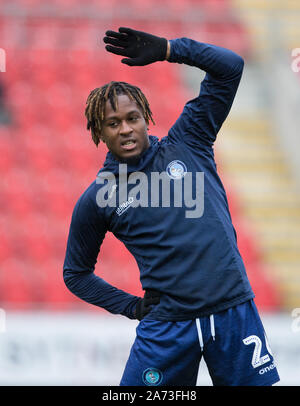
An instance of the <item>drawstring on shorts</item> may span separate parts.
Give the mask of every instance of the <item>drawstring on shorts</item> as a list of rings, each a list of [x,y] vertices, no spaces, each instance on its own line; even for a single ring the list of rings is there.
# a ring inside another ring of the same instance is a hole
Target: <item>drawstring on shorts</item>
[[[214,341],[215,339],[215,331],[214,320],[214,316],[212,315],[210,315],[210,322],[211,334],[213,338]]]
[[[196,321],[197,330],[198,334],[199,342],[201,350],[202,353],[203,351],[203,344],[204,346],[203,341],[202,332],[201,330],[200,319],[197,318]]]
[[[198,317],[196,320],[196,324],[198,335],[199,342],[201,350],[202,353],[204,345],[202,332],[201,327],[200,319]],[[215,331],[214,318],[213,314],[211,315],[210,316],[210,325],[211,335],[214,341],[215,341]]]

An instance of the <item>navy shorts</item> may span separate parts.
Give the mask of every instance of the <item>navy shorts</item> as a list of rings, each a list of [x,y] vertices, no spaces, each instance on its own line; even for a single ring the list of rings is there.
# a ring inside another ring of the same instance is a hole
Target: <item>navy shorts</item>
[[[254,302],[252,300],[213,315],[192,320],[171,322],[145,319],[140,322],[136,330],[137,335],[129,356],[120,384],[122,386],[166,386],[170,385],[179,386],[196,386],[199,366],[203,356],[209,372],[213,385],[234,386],[264,386],[271,385],[279,381],[279,377],[260,317]]]

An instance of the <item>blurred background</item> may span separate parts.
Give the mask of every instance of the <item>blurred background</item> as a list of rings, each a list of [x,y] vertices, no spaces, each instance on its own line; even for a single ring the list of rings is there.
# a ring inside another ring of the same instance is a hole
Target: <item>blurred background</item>
[[[296,0],[126,0],[59,1],[23,0],[1,1],[0,6],[0,385],[118,385],[135,335],[136,322],[106,312],[79,300],[68,291],[63,282],[62,269],[72,210],[78,198],[95,178],[107,152],[104,145],[95,146],[86,127],[84,113],[86,98],[91,90],[113,80],[123,80],[141,87],[150,102],[156,123],[149,132],[162,138],[177,118],[186,102],[198,94],[204,73],[195,68],[169,63],[159,63],[141,68],[122,65],[119,57],[105,52],[102,37],[107,29],[117,30],[119,26],[128,26],[172,39],[183,36],[229,48],[241,55],[245,61],[244,74],[230,114],[219,134],[215,147],[218,168],[226,188],[240,248],[281,377],[280,385],[300,385],[300,141],[299,137],[300,119],[300,2]],[[142,295],[136,263],[126,250],[113,235],[108,234],[103,245],[95,272],[112,284],[133,294]],[[202,361],[198,379],[198,385],[211,385],[206,366]]]

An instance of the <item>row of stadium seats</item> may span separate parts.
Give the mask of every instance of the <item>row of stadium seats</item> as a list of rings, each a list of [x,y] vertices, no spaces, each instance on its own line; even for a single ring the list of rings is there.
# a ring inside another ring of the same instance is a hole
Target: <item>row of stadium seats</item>
[[[124,10],[134,10],[137,12],[142,11],[145,13],[154,9],[162,10],[167,7],[169,12],[173,10],[177,12],[190,11],[196,8],[201,8],[201,10],[213,13],[219,13],[224,15],[226,12],[230,11],[230,2],[226,0],[167,0],[163,3],[159,4],[152,0],[127,0],[125,5],[118,0],[92,0],[85,4],[77,0],[57,0],[49,2],[44,2],[40,0],[11,0],[10,5],[16,7],[24,7],[24,9],[29,10],[34,8],[42,12],[43,11],[51,16],[51,11],[61,11],[66,10],[73,11],[77,9],[81,10],[87,9],[98,10],[104,12],[119,9]]]
[[[88,51],[99,52],[99,45],[108,25],[114,29],[121,25],[129,25],[133,28],[151,32],[170,38],[193,35],[199,41],[221,44],[230,48],[243,55],[247,54],[251,47],[246,27],[239,20],[233,11],[229,0],[182,0],[158,2],[151,0],[136,0],[123,4],[118,0],[116,6],[112,0],[91,2],[83,5],[79,0],[73,0],[71,12],[63,14],[59,6],[63,7],[64,2],[57,2],[57,9],[54,2],[44,3],[39,0],[35,0],[37,4],[28,5],[22,0],[10,2],[9,6],[4,7],[0,17],[0,30],[1,46],[5,46],[8,64],[12,60],[10,71],[16,71],[15,61],[23,65],[20,72],[27,71],[31,64],[36,65],[35,51],[39,51],[41,56],[38,61],[42,63],[47,61],[50,67],[59,67],[61,59],[59,55],[73,51],[83,54]],[[65,69],[73,68],[63,56],[66,64]],[[110,13],[105,14],[105,5],[109,7]],[[85,59],[81,57],[77,62],[82,65]],[[14,58],[14,52],[18,52],[18,58]],[[19,23],[22,15],[27,17]],[[43,53],[46,59],[42,59]]]

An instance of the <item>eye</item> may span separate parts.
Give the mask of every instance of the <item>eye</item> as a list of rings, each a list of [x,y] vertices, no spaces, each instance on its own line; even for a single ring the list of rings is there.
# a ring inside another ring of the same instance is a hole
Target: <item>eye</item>
[[[119,122],[114,121],[110,121],[112,122],[108,122],[107,126],[108,124],[108,126],[113,128],[116,127],[117,127],[118,123]]]
[[[129,118],[129,121],[133,121],[134,122],[138,120],[140,118],[137,116],[133,116]]]

